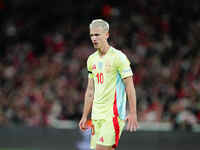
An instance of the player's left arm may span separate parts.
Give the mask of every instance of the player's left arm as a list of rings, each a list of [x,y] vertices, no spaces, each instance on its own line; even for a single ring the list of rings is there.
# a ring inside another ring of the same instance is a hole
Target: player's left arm
[[[130,132],[135,131],[136,131],[136,130],[139,126],[138,127],[137,114],[136,99],[136,93],[133,81],[132,76],[128,76],[123,79],[126,89],[126,93],[128,98],[129,106],[129,112],[126,118],[126,119],[128,122],[127,126],[127,130],[132,131]]]
[[[134,85],[132,76],[133,76],[132,70],[130,66],[130,62],[125,54],[121,53],[119,53],[115,62],[117,67],[118,72],[120,73],[121,77],[122,78],[125,85],[125,88],[128,99],[129,105],[129,112],[126,118],[126,119],[128,122],[127,126],[127,130],[134,131],[138,128],[137,116],[136,103],[136,93]]]

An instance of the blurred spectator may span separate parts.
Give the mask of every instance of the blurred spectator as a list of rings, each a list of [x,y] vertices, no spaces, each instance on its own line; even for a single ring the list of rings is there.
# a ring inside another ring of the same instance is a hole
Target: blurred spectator
[[[58,4],[59,10],[53,7],[53,3],[49,1],[48,6],[46,2],[33,1],[30,5],[23,0],[18,3],[12,1],[0,1],[0,17],[1,21],[0,34],[0,49],[1,47],[0,58],[0,126],[13,126],[17,125],[34,126],[54,126],[55,121],[75,120],[79,120],[82,109],[84,94],[87,78],[86,59],[94,51],[89,38],[88,27],[89,20],[102,17],[112,22],[111,26],[113,26],[111,32],[113,39],[109,39],[113,45],[124,51],[131,61],[134,73],[134,80],[136,87],[139,116],[139,121],[164,122],[169,122],[173,124],[175,129],[192,129],[192,126],[200,123],[200,52],[199,54],[200,5],[198,0],[190,1],[184,0],[180,3],[172,0],[167,1],[155,0],[146,1],[142,0],[129,1],[125,3],[110,1],[89,1],[89,3],[80,5],[75,5],[71,2],[61,1]],[[42,12],[37,10],[41,8]],[[98,7],[94,6],[98,3]]]

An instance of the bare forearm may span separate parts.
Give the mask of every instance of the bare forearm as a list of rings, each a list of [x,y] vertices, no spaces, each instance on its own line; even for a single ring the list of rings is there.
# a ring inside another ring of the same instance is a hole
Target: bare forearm
[[[130,132],[135,131],[136,131],[136,130],[139,126],[137,120],[137,116],[136,101],[136,93],[132,77],[128,77],[124,79],[124,82],[126,87],[126,91],[128,99],[129,105],[129,113],[126,118],[126,119],[128,122],[127,126],[127,130],[132,131]]]
[[[87,117],[90,112],[91,111],[94,97],[94,83],[93,79],[88,79],[88,83],[87,88],[85,95],[84,104],[83,114],[82,116],[83,118],[87,118]]]
[[[132,88],[128,88],[127,90],[127,94],[129,105],[129,109],[130,113],[136,113],[137,112],[136,103],[136,94],[135,89],[133,86]]]
[[[128,99],[129,105],[129,109],[130,113],[135,113],[137,112],[136,103],[136,93],[132,78],[133,77],[129,77],[125,79],[124,80],[126,87],[126,91]]]
[[[93,94],[89,92],[86,92],[85,97],[84,107],[83,112],[83,117],[87,118],[87,117],[91,110],[93,102]]]

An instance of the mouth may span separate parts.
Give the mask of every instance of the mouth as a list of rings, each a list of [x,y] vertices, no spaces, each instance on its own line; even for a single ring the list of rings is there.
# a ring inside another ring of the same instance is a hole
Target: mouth
[[[94,42],[93,45],[96,46],[99,44],[96,42]]]

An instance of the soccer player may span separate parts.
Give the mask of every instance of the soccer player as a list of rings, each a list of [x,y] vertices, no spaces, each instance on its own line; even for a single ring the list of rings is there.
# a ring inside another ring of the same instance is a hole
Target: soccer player
[[[88,57],[87,63],[88,75],[88,82],[87,89],[85,94],[84,107],[82,117],[79,123],[79,127],[84,132],[87,128],[87,123],[88,115],[92,110],[92,130],[91,141],[90,145],[91,149],[102,150],[113,150],[118,144],[120,136],[125,125],[125,121],[127,121],[127,130],[131,131],[135,131],[138,127],[136,107],[136,95],[132,77],[133,75],[130,65],[129,61],[125,54],[111,46],[108,42],[109,34],[109,24],[105,21],[101,19],[94,19],[89,26],[91,40],[96,51]],[[128,99],[129,105],[129,112],[126,117],[126,94]]]

